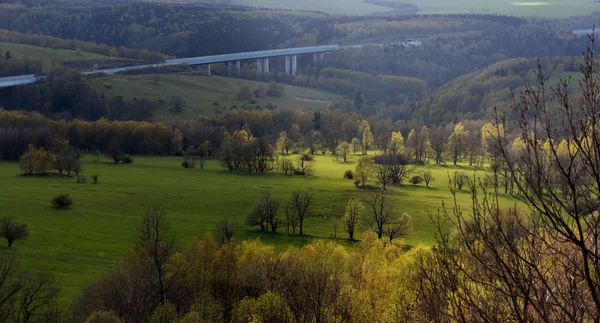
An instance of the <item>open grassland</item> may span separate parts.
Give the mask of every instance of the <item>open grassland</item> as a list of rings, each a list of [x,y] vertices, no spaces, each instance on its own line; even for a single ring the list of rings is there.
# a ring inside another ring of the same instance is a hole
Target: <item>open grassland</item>
[[[42,60],[44,70],[51,69],[53,60],[62,60],[66,61],[77,60],[98,60],[107,59],[108,57],[100,54],[85,52],[81,52],[81,56],[75,50],[56,49],[45,47],[36,46],[14,43],[0,42],[0,50],[5,51],[10,51],[12,57],[17,57],[22,56],[31,59],[37,59]]]
[[[291,177],[275,173],[259,175],[236,174],[223,171],[216,160],[208,160],[205,170],[180,168],[181,157],[135,157],[135,164],[115,165],[107,160],[93,162],[91,157],[85,156],[83,175],[99,174],[100,184],[77,184],[74,179],[54,177],[19,177],[18,163],[0,161],[0,217],[9,216],[29,226],[30,236],[28,240],[16,242],[10,250],[2,241],[0,252],[11,252],[21,257],[26,264],[39,267],[47,267],[58,275],[64,287],[63,303],[69,304],[79,295],[81,288],[97,279],[112,266],[118,263],[126,251],[134,245],[136,226],[150,204],[157,203],[165,207],[177,235],[181,247],[185,247],[192,237],[201,237],[208,232],[214,232],[216,223],[225,216],[240,224],[236,239],[252,239],[260,237],[263,242],[275,244],[279,251],[290,245],[301,245],[317,238],[332,238],[334,217],[342,217],[349,196],[365,196],[366,192],[354,186],[353,181],[342,178],[343,171],[354,168],[354,162],[343,164],[332,160],[331,156],[316,156],[315,177]],[[288,199],[292,191],[298,189],[312,189],[315,194],[314,216],[305,223],[305,237],[286,235],[284,227],[279,234],[262,233],[243,224],[245,214],[250,211],[262,188],[271,188],[277,198]],[[397,210],[408,213],[413,217],[414,231],[405,241],[409,246],[433,244],[435,228],[427,214],[437,212],[443,201],[452,202],[448,189],[448,174],[456,169],[448,166],[430,166],[436,180],[430,187],[406,185],[393,190],[393,202]],[[50,201],[55,195],[69,193],[73,199],[73,207],[69,210],[60,210],[50,207]],[[470,204],[469,194],[465,191],[459,193],[460,204],[466,209]],[[340,242],[347,243],[345,231],[340,227],[337,234]],[[517,203],[515,199],[503,198],[506,205]],[[470,173],[471,169],[465,166],[464,170]],[[485,174],[479,170],[478,176]]]
[[[594,11],[600,11],[600,5],[588,0],[545,0],[539,1],[517,0],[413,0],[398,0],[398,2],[408,2],[418,6],[420,14],[448,14],[463,13],[496,14],[522,16],[564,17],[587,14]],[[343,0],[321,1],[310,0],[304,1],[286,0],[282,1],[272,0],[237,0],[235,3],[250,6],[285,9],[320,11],[337,14],[361,15],[389,11],[391,8],[364,3],[360,0]]]
[[[266,86],[269,84],[253,81],[216,76],[184,75],[158,75],[158,83],[153,80],[153,75],[127,76],[116,75],[99,78],[91,80],[93,86],[106,95],[119,96],[126,98],[162,98],[167,104],[171,97],[180,97],[185,103],[184,111],[178,113],[170,111],[168,107],[158,112],[157,120],[175,123],[180,123],[199,116],[209,116],[234,110],[247,109],[259,110],[265,108],[269,105],[283,109],[296,109],[303,108],[317,110],[323,110],[328,108],[330,104],[345,99],[340,95],[313,89],[286,85],[284,97],[270,97],[254,99],[256,103],[251,103],[247,100],[239,100],[236,95],[244,85],[248,85],[252,91],[262,84]]]
[[[588,14],[595,11],[600,11],[600,4],[587,0],[544,0],[540,1],[516,0],[457,0],[453,1],[437,0],[415,0],[411,1],[420,8],[420,13],[431,14],[467,13],[496,14],[520,16],[569,17],[570,16]]]

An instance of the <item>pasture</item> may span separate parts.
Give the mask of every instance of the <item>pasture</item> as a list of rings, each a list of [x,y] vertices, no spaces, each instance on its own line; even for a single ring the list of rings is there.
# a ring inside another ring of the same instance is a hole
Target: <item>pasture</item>
[[[565,17],[588,14],[595,11],[600,11],[600,4],[587,0],[544,0],[540,1],[520,0],[454,0],[450,1],[444,0],[420,0],[404,1],[398,0],[398,2],[408,2],[418,6],[420,14],[453,14],[462,13],[495,14],[521,16]],[[281,1],[273,0],[237,0],[233,3],[244,5],[269,8],[320,11],[336,14],[361,15],[389,11],[391,8],[365,3],[361,0],[303,1],[285,0]]]
[[[21,56],[31,59],[37,59],[42,60],[44,70],[47,71],[52,67],[52,62],[56,60],[62,60],[66,61],[77,60],[100,60],[107,59],[108,57],[100,54],[85,52],[81,52],[80,56],[75,50],[58,49],[14,43],[4,42],[0,42],[0,50],[4,51],[8,50],[14,58]]]
[[[285,92],[283,97],[275,97],[255,98],[255,103],[251,103],[247,100],[239,100],[237,96],[238,91],[246,84],[252,90],[256,89],[259,84],[268,85],[260,82],[216,76],[186,75],[158,75],[158,82],[154,81],[152,75],[127,76],[121,75],[114,75],[90,80],[91,84],[103,94],[113,96],[120,96],[131,99],[136,98],[161,98],[167,102],[172,97],[180,97],[185,103],[184,111],[177,113],[173,112],[166,108],[158,112],[157,120],[173,123],[181,123],[200,116],[209,116],[245,108],[257,110],[264,109],[270,105],[282,109],[296,109],[303,108],[315,110],[323,110],[336,101],[344,100],[343,96],[336,94],[308,88],[285,85]]]
[[[149,205],[157,203],[166,208],[181,247],[185,247],[193,237],[201,237],[208,232],[214,232],[217,222],[225,216],[239,224],[235,239],[251,239],[260,238],[263,242],[275,244],[279,251],[291,245],[301,245],[316,238],[332,239],[334,217],[342,217],[348,197],[367,194],[363,190],[355,187],[352,180],[343,179],[344,170],[354,169],[354,162],[338,163],[329,156],[316,156],[315,175],[310,177],[292,177],[276,173],[256,175],[230,173],[221,169],[217,160],[208,160],[205,169],[185,169],[179,166],[181,157],[135,157],[135,163],[128,165],[116,165],[105,159],[93,163],[91,156],[84,157],[83,175],[88,177],[88,183],[78,185],[73,178],[19,176],[18,163],[0,161],[0,217],[8,216],[29,226],[30,238],[16,242],[10,250],[2,240],[0,251],[15,253],[28,265],[47,268],[56,273],[64,286],[63,305],[71,304],[80,293],[81,288],[97,279],[111,267],[119,263],[125,252],[134,246],[136,227]],[[262,188],[270,188],[278,199],[287,200],[294,189],[312,189],[315,194],[314,215],[305,222],[305,237],[288,235],[284,227],[278,234],[262,233],[243,224],[244,217],[259,197]],[[437,212],[443,201],[451,202],[448,190],[448,173],[456,170],[449,166],[430,166],[435,179],[429,188],[407,184],[393,190],[393,203],[398,210],[409,213],[413,218],[414,232],[404,240],[409,246],[434,244],[434,227],[427,213]],[[73,199],[73,207],[67,211],[52,208],[50,201],[55,195],[69,193]],[[470,204],[469,193],[459,192],[460,203],[466,210]],[[340,226],[337,233],[338,241],[345,244],[347,235]],[[100,185],[93,185],[89,176],[99,174]],[[507,205],[518,202],[510,198],[502,198]],[[469,167],[461,167],[469,174],[473,174]]]

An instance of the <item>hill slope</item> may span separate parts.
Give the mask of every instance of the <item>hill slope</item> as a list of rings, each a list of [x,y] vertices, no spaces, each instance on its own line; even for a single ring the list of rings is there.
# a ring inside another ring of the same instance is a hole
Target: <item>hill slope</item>
[[[41,60],[43,64],[43,69],[46,71],[52,67],[52,62],[56,60],[69,61],[82,60],[104,60],[109,59],[109,57],[95,53],[81,52],[80,54],[73,50],[58,49],[14,43],[4,42],[0,42],[0,51],[4,52],[6,51],[10,51],[12,57],[17,57],[22,56],[30,59]]]
[[[535,72],[539,59],[531,59],[515,58],[499,62],[479,71],[454,79],[439,88],[419,103],[417,109],[417,113],[434,124],[445,122],[469,119],[491,118],[494,112],[494,107],[508,111],[512,103],[512,93],[517,94],[523,89],[525,80],[534,86],[537,82]],[[550,87],[556,87],[561,78],[565,79],[572,77],[570,85],[574,90],[577,86],[577,80],[581,74],[577,72],[581,63],[579,58],[563,57],[565,58],[540,58],[539,62],[543,69],[543,73],[546,77],[550,77],[549,81]]]
[[[153,75],[127,76],[118,75],[99,78],[91,80],[92,85],[106,96],[120,96],[131,99],[136,98],[160,99],[168,102],[173,97],[180,97],[185,104],[182,112],[174,112],[168,108],[168,103],[158,114],[157,119],[164,121],[175,123],[189,120],[194,117],[219,114],[238,109],[247,109],[258,110],[270,107],[276,107],[286,109],[293,109],[304,108],[316,110],[326,109],[333,103],[346,100],[340,95],[312,89],[286,85],[284,97],[269,97],[250,100],[239,100],[237,96],[238,91],[246,84],[252,90],[256,89],[260,84],[267,85],[266,83],[215,76],[177,75],[159,75],[157,83]]]

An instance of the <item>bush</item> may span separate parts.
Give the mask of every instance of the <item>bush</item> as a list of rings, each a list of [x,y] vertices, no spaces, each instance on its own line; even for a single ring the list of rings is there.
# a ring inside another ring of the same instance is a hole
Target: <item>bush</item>
[[[420,184],[423,180],[422,176],[416,175],[414,176],[410,179],[410,183],[414,185],[416,185]]]
[[[57,208],[61,208],[65,209],[70,208],[72,204],[72,200],[69,194],[61,194],[52,199],[52,204]]]
[[[92,184],[99,184],[99,175],[95,174],[92,177]]]
[[[258,102],[254,99],[251,99],[247,102],[250,104],[255,104]]]
[[[350,180],[354,178],[354,175],[352,170],[346,170],[344,173],[344,177],[345,179],[349,179]]]
[[[181,164],[181,167],[186,168],[194,168],[195,166],[195,165],[194,161],[189,159],[190,158],[184,158],[184,159]]]
[[[357,179],[358,180],[354,180],[354,185],[357,187],[360,185],[361,181]]]
[[[76,181],[77,183],[84,184],[87,182],[87,178],[84,176],[77,176]]]
[[[121,162],[124,164],[130,164],[134,162],[134,161],[132,157],[128,155],[126,155],[122,158]]]

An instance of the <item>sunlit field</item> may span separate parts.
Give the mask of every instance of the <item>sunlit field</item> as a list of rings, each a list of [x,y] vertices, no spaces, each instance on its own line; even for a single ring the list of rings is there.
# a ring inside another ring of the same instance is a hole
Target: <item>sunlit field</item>
[[[133,247],[136,234],[136,226],[149,205],[157,203],[166,208],[181,247],[186,246],[192,237],[201,237],[208,232],[214,232],[217,222],[225,217],[238,223],[237,239],[260,239],[264,242],[274,244],[280,251],[291,245],[298,246],[316,239],[332,239],[334,235],[333,224],[334,218],[343,216],[347,200],[352,196],[363,196],[367,193],[342,176],[345,170],[354,168],[354,162],[339,163],[328,156],[316,156],[316,174],[310,177],[291,177],[276,173],[257,175],[237,174],[224,171],[216,160],[208,161],[205,169],[185,169],[179,166],[181,157],[135,157],[135,163],[130,165],[115,165],[104,159],[94,163],[89,155],[85,157],[83,176],[99,175],[100,184],[77,184],[74,179],[51,177],[19,177],[18,163],[0,162],[0,217],[9,216],[29,226],[30,239],[16,242],[10,250],[3,244],[0,251],[17,253],[26,264],[47,267],[57,274],[64,286],[63,302],[69,304],[77,297],[82,287],[92,282],[117,263],[128,249]],[[305,224],[305,237],[287,235],[285,227],[276,234],[262,233],[243,224],[244,216],[250,210],[264,188],[270,188],[276,197],[282,200],[288,199],[294,189],[312,189],[316,196],[312,215]],[[448,190],[448,176],[457,169],[449,166],[430,166],[435,180],[428,189],[422,184],[418,186],[407,184],[393,190],[393,201],[397,210],[411,214],[415,230],[404,241],[409,246],[434,244],[435,227],[428,216],[440,210],[443,201],[451,204],[451,196]],[[71,210],[58,210],[51,207],[50,201],[55,195],[69,193],[74,200]],[[458,194],[460,203],[466,210],[470,204],[469,193],[464,191]],[[459,168],[470,175],[483,176],[484,172],[465,166]],[[340,226],[337,233],[338,241],[348,245],[346,234]],[[517,203],[515,199],[503,198],[506,205]]]

